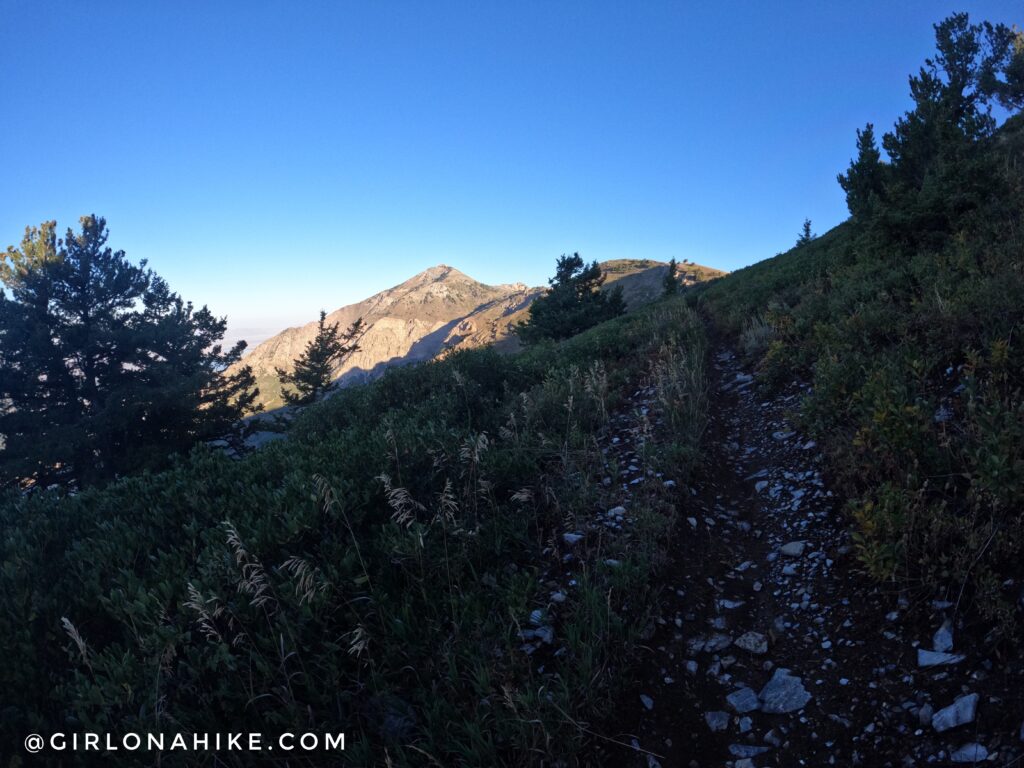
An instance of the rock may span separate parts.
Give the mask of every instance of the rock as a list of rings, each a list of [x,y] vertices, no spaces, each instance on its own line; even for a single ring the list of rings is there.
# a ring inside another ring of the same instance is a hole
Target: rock
[[[640,699],[644,707],[649,711],[653,709],[654,703],[653,699],[645,694],[641,694]]]
[[[554,639],[554,631],[552,627],[548,626],[542,626],[533,631],[534,637],[539,640],[548,644],[552,644]]]
[[[769,482],[765,480],[759,480],[755,485],[755,491],[759,493],[768,487]]]
[[[582,534],[572,533],[565,533],[562,537],[566,544],[573,545],[577,543],[584,538]]]
[[[771,679],[764,687],[758,696],[762,704],[762,711],[771,714],[784,714],[802,709],[812,698],[810,693],[804,688],[801,678],[791,675],[789,670],[780,667],[776,669]]]
[[[960,697],[951,705],[935,713],[932,718],[932,726],[938,732],[943,732],[952,728],[974,721],[979,695],[975,693]]]
[[[566,597],[565,593],[559,590],[551,594],[551,600],[556,603],[563,603],[566,601]]]
[[[750,717],[744,716],[739,719],[738,724],[738,728],[741,733],[746,733],[750,731],[753,726],[753,722]]]
[[[607,511],[607,515],[613,517],[623,516],[627,513],[625,507],[621,506],[617,506]]]
[[[964,745],[950,755],[951,761],[955,763],[974,763],[987,760],[989,754],[986,747],[977,743],[969,743]]]
[[[687,521],[690,526],[695,529],[697,528],[697,519],[694,517],[689,517],[688,516]]]
[[[727,712],[721,711],[708,711],[704,716],[708,726],[712,732],[717,732],[725,730],[728,726],[730,718]]]
[[[787,439],[796,433],[793,431],[777,431],[772,434],[773,439],[781,441]]]
[[[933,649],[937,652],[947,652],[953,650],[953,642],[952,625],[951,621],[947,618],[936,632],[933,638]]]
[[[760,705],[758,698],[754,691],[748,687],[744,687],[727,695],[726,699],[731,708],[739,714],[745,714],[759,709]]]
[[[926,702],[920,709],[918,713],[918,720],[920,725],[925,726],[929,724],[934,713],[934,709],[932,705]]]
[[[704,643],[703,650],[710,653],[718,652],[727,648],[732,644],[732,640],[728,635],[720,634],[714,634]]]
[[[734,757],[741,758],[751,758],[771,750],[769,747],[758,746],[738,744],[730,744],[729,749],[730,754]]]
[[[788,557],[801,557],[805,548],[805,543],[801,541],[794,541],[786,544],[780,548],[780,553]]]
[[[942,653],[918,648],[918,667],[927,667],[956,664],[964,660],[965,656],[961,654]]]
[[[763,634],[749,630],[733,642],[736,646],[755,655],[762,655],[766,653],[768,649],[768,644],[767,639]]]
[[[543,618],[543,611],[539,609],[534,609],[530,614],[529,619],[531,624],[538,625],[542,624]]]

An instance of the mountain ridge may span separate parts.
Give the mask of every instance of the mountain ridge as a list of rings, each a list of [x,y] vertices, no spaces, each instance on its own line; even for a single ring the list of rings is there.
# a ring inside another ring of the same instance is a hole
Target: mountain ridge
[[[543,287],[530,287],[521,282],[490,285],[479,282],[451,265],[441,263],[423,270],[399,284],[376,293],[363,300],[331,310],[326,319],[344,329],[361,317],[367,326],[358,351],[334,371],[335,379],[343,385],[368,381],[380,375],[389,366],[428,361],[457,349],[493,345],[509,351],[519,347],[514,331],[515,323],[526,319],[530,303],[547,289]],[[260,400],[269,409],[283,404],[276,368],[289,369],[316,332],[316,320],[301,325],[289,327],[257,344],[229,373],[246,364],[252,368],[261,391]],[[659,296],[666,263],[651,260],[617,259],[600,264],[607,277],[606,287],[621,286],[629,310],[640,306]],[[697,283],[726,273],[687,262],[678,266],[683,284]]]

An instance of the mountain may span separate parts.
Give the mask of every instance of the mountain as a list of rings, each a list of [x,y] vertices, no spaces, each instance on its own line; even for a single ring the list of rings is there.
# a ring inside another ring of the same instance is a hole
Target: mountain
[[[495,345],[503,349],[516,349],[519,344],[513,332],[516,323],[527,317],[530,303],[546,289],[518,283],[493,286],[478,282],[453,267],[442,264],[427,269],[399,285],[376,294],[360,302],[336,309],[326,319],[344,329],[360,316],[368,326],[359,350],[334,372],[342,384],[359,383],[378,377],[388,366],[431,360],[453,349]],[[289,368],[316,334],[316,320],[302,326],[289,328],[257,345],[241,364],[252,366],[261,392],[260,400],[269,409],[283,404],[276,368]],[[629,309],[641,306],[660,295],[666,264],[649,260],[622,259],[601,263],[608,277],[605,287],[620,286]],[[724,274],[716,270],[685,263],[678,270],[684,283],[694,283]]]

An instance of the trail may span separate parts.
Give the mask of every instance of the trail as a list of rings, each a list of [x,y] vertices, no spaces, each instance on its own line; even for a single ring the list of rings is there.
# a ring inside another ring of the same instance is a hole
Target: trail
[[[664,570],[661,609],[635,689],[623,698],[616,729],[606,735],[644,751],[621,750],[622,765],[655,766],[892,766],[970,764],[989,759],[993,765],[1018,765],[1023,751],[1024,691],[1015,688],[1015,675],[980,653],[981,644],[961,635],[951,601],[936,600],[912,607],[904,597],[869,580],[859,568],[839,499],[829,489],[819,446],[795,429],[791,417],[807,389],[797,382],[773,395],[764,394],[730,349],[720,345],[712,352],[712,403],[704,466],[692,488],[678,488],[677,508],[681,518],[671,564]]]

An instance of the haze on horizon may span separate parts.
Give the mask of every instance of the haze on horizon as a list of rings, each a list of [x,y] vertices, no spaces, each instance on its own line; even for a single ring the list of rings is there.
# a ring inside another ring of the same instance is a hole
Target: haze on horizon
[[[934,48],[931,24],[958,9],[978,18],[1022,22],[1019,4],[1006,1],[862,4],[789,3],[786,9],[733,2],[692,9],[679,3],[376,4],[320,3],[296,8],[270,3],[83,4],[2,0],[0,98],[8,118],[0,124],[0,146],[8,182],[0,193],[0,247],[18,243],[25,226],[56,218],[61,231],[89,212],[107,217],[112,246],[148,263],[186,298],[229,317],[231,335],[263,336],[388,288],[437,263],[450,264],[481,282],[543,284],[558,254],[578,250],[588,259],[679,258],[731,271],[790,247],[805,216],[820,233],[846,218],[845,199],[834,178],[854,152],[854,131],[870,118],[883,130],[908,106],[906,78]]]

